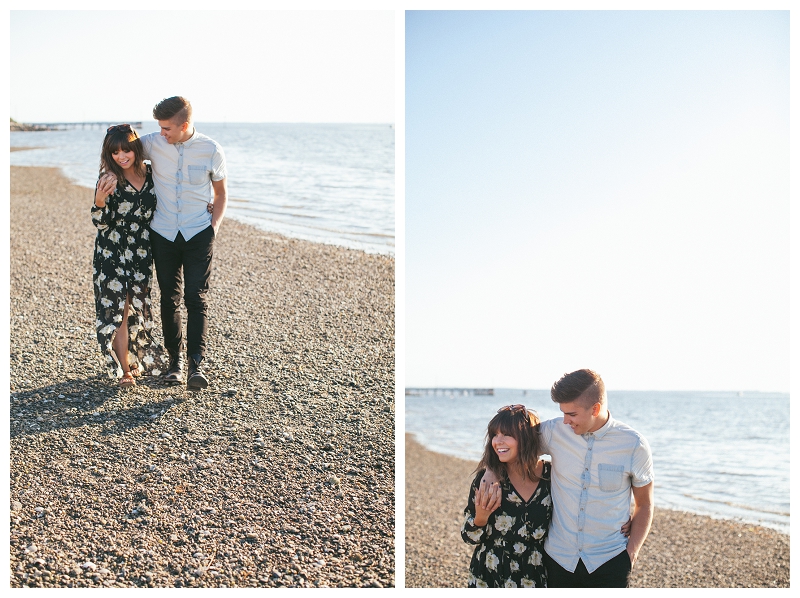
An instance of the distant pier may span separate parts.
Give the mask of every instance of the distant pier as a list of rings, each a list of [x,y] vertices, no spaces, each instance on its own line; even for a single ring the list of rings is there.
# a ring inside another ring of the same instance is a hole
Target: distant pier
[[[104,121],[82,122],[60,122],[38,123],[18,123],[12,120],[11,123],[11,131],[53,131],[73,129],[91,129],[95,128],[106,129],[112,125],[129,123],[133,129],[142,129],[142,121],[128,121],[114,122]]]
[[[466,396],[475,395],[494,396],[494,388],[405,388],[405,395],[410,396]]]

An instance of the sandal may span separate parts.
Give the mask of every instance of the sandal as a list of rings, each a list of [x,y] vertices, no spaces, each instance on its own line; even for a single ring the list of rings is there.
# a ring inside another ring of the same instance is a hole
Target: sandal
[[[141,375],[141,371],[138,366],[133,366],[130,371],[133,377],[140,377]]]
[[[120,388],[127,388],[136,385],[136,383],[131,371],[126,371],[123,375],[119,380],[118,384]]]

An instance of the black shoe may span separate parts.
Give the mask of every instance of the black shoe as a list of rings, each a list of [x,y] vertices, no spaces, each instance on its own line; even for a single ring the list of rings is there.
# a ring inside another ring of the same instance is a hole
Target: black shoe
[[[176,355],[169,351],[170,357],[170,364],[168,370],[164,376],[162,381],[169,383],[182,383],[183,381],[184,360],[183,356],[179,351]]]
[[[209,384],[207,379],[200,368],[200,364],[203,359],[203,356],[196,354],[189,357],[189,363],[187,383],[187,390],[201,390],[207,388]]]

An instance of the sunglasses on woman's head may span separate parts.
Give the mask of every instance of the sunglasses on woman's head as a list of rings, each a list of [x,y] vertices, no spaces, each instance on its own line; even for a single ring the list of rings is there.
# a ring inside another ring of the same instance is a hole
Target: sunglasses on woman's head
[[[131,127],[130,124],[119,124],[121,125],[116,125],[110,126],[107,130],[107,134],[111,133],[115,131],[131,131]]]
[[[525,406],[520,404],[511,405],[505,406],[497,410],[497,414],[507,410],[513,413],[522,412],[527,414],[527,410]]]

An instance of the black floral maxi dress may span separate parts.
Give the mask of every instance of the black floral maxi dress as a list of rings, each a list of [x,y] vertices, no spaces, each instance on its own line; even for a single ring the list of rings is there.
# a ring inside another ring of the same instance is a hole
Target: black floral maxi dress
[[[465,542],[476,545],[470,565],[468,587],[495,587],[506,588],[529,587],[546,587],[546,572],[543,560],[544,542],[552,515],[552,503],[550,489],[550,463],[545,462],[542,477],[536,490],[527,503],[522,499],[507,479],[502,485],[502,501],[500,507],[491,514],[485,527],[474,526],[475,508],[474,497],[484,472],[480,471],[473,481],[462,527],[462,537]]]
[[[142,373],[160,374],[167,360],[162,348],[153,341],[152,334],[153,322],[151,308],[150,287],[153,276],[153,265],[148,226],[153,216],[157,201],[153,183],[151,166],[146,164],[146,176],[142,189],[138,191],[129,183],[119,186],[107,199],[104,208],[92,206],[92,220],[97,228],[93,265],[93,283],[96,305],[96,326],[98,339],[110,377],[119,379],[124,373],[111,345],[122,320],[126,297],[130,295],[128,318],[128,363],[131,368],[138,367]]]

